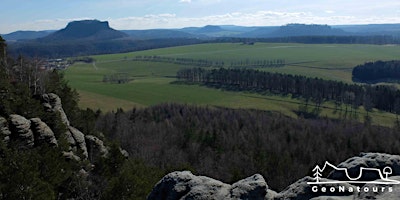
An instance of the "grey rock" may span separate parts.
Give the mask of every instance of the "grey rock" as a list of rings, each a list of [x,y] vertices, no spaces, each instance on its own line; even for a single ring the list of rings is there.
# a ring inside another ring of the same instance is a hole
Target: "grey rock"
[[[119,148],[121,154],[126,158],[130,157],[129,156],[129,153],[125,150],[121,148]]]
[[[338,167],[347,169],[350,176],[353,177],[357,177],[360,172],[360,167],[372,168],[376,168],[382,170],[389,165],[392,169],[392,176],[396,175],[400,175],[400,155],[393,155],[382,153],[362,153],[358,156],[354,157],[348,159],[337,166]],[[342,171],[334,170],[328,175],[327,179],[342,180],[347,180],[346,174]],[[364,172],[359,180],[362,181],[371,181],[376,180],[380,178],[378,174],[373,172],[365,171]]]
[[[316,197],[309,200],[354,200],[355,197],[353,196],[318,196],[320,197]]]
[[[274,199],[297,200],[309,199],[321,196],[348,196],[353,195],[356,193],[354,192],[348,192],[347,190],[344,192],[339,192],[336,188],[335,192],[331,192],[329,191],[323,192],[319,187],[317,192],[313,192],[312,189],[313,185],[307,184],[307,182],[315,182],[314,178],[308,176],[303,178],[292,184],[282,191],[275,196]],[[327,184],[323,186],[326,187],[333,187],[337,188],[338,186],[343,186],[346,188],[352,187],[354,188],[355,187],[347,183],[341,183],[339,184]],[[332,181],[332,180],[321,178],[320,181],[325,182]]]
[[[275,191],[270,189],[267,189],[267,194],[265,196],[265,200],[272,200],[279,194]]]
[[[71,126],[68,127],[68,128],[70,135],[70,136],[69,140],[67,137],[67,141],[71,141],[70,145],[74,144],[75,145],[75,149],[73,146],[72,148],[77,150],[81,152],[78,153],[81,153],[83,157],[83,159],[87,159],[88,157],[88,153],[86,144],[85,140],[85,136],[82,132],[75,128]],[[66,136],[69,137],[69,134],[67,133],[66,132]],[[73,137],[73,142],[72,140]]]
[[[183,200],[190,199],[201,200],[216,199],[265,199],[267,192],[267,185],[263,177],[257,174],[243,180],[237,182],[232,185],[226,184],[220,181],[204,176],[196,176],[188,171],[184,171],[180,172],[173,172],[167,175],[157,183],[153,190],[148,197],[149,200],[168,199],[179,199]]]
[[[42,119],[39,118],[32,118],[31,120],[30,118],[31,124],[31,128],[33,131],[35,140],[35,144],[40,144],[38,143],[44,142],[49,144],[53,146],[58,146],[58,143],[53,131],[48,126],[47,124],[40,120]]]
[[[63,150],[62,154],[65,158],[69,160],[73,160],[77,162],[81,161],[80,157],[76,155],[71,151],[66,152],[64,151]]]
[[[95,160],[101,157],[107,157],[108,153],[108,148],[105,147],[103,141],[96,137],[92,135],[87,135],[85,136],[87,148],[88,149],[88,153],[90,160]]]
[[[231,191],[231,195],[233,198],[244,199],[255,199],[253,200],[261,199],[259,200],[264,199],[267,193],[267,189],[268,189],[266,182],[263,177],[263,176],[259,174],[255,174],[255,175],[239,181],[233,184],[232,183]]]
[[[11,127],[12,133],[9,140],[18,141],[18,147],[21,148],[30,148],[34,146],[34,137],[33,133],[31,129],[31,121],[22,116],[14,114],[13,113],[10,117]]]
[[[43,103],[42,104],[46,111],[49,112],[58,112],[60,115],[62,121],[66,126],[70,126],[70,123],[63,109],[61,100],[59,96],[53,93],[48,93],[50,94],[46,94],[42,95],[42,99]]]
[[[7,119],[3,118],[5,117],[0,117],[0,139],[3,138],[3,141],[6,143],[8,143],[10,139],[11,131],[9,129]]]
[[[386,185],[382,185],[367,183],[361,188],[361,192],[358,193],[357,198],[358,199],[400,199],[400,184]],[[400,181],[400,176],[393,176],[389,179]],[[368,192],[365,192],[364,188],[368,187]],[[393,191],[389,191],[389,187],[391,187]],[[373,191],[374,187],[378,192]],[[377,180],[375,181],[379,181],[381,180]]]

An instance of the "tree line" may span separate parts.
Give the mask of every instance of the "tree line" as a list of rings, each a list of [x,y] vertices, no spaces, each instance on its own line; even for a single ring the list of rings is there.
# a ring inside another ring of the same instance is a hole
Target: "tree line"
[[[177,72],[177,77],[178,81],[203,84],[210,87],[222,88],[230,90],[246,91],[250,91],[264,94],[268,93],[286,95],[290,95],[295,98],[303,98],[307,101],[311,100],[316,103],[317,109],[325,101],[333,101],[338,105],[345,104],[347,109],[347,105],[351,105],[355,109],[362,105],[368,111],[374,108],[398,114],[400,114],[400,91],[393,87],[384,85],[379,85],[375,86],[365,85],[349,84],[337,81],[325,80],[318,78],[312,78],[303,76],[286,74],[273,73],[249,69],[227,69],[223,68],[210,70],[201,68],[192,68],[190,69],[183,69]]]
[[[232,61],[229,63],[221,60],[219,61],[203,59],[183,58],[177,58],[161,56],[144,56],[138,55],[131,60],[135,61],[158,62],[167,63],[171,63],[183,65],[187,65],[201,67],[216,67],[214,68],[223,67],[233,67],[231,68],[252,67],[260,68],[269,67],[283,67],[286,63],[284,59],[272,59],[256,60],[252,60],[248,59],[236,61]]]
[[[383,61],[379,60],[379,61],[372,62],[368,62],[364,64],[356,66],[352,71],[353,81],[370,83],[385,82],[396,82],[400,81],[400,61],[396,60],[388,61]]]
[[[400,44],[400,38],[395,36],[387,35],[376,35],[374,36],[290,36],[284,37],[264,38],[260,37],[254,38],[235,38],[231,37],[217,38],[214,42],[241,42],[250,43],[258,42],[281,43],[293,43],[316,44],[372,44],[376,45],[393,44]]]

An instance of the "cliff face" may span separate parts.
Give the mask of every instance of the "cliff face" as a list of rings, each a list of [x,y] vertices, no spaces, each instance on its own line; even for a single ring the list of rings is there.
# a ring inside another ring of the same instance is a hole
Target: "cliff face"
[[[301,179],[290,185],[281,192],[276,192],[269,189],[267,183],[261,175],[257,174],[230,185],[208,177],[193,175],[190,171],[177,172],[173,172],[165,176],[159,181],[148,196],[148,200],[165,199],[173,200],[204,199],[254,199],[277,200],[283,199],[288,200],[304,200],[308,199],[319,200],[337,200],[341,199],[345,200],[354,199],[399,199],[400,195],[400,156],[381,153],[362,153],[358,156],[353,157],[337,165],[338,169],[333,169],[326,178],[319,178],[318,182],[325,182],[321,185],[309,183],[316,183],[316,178],[308,176]],[[357,179],[358,183],[352,182],[343,177],[342,169],[346,169],[350,175],[361,174],[361,176]],[[386,175],[371,181],[371,171],[375,171],[380,170],[381,175]],[[342,192],[339,187],[344,188]]]

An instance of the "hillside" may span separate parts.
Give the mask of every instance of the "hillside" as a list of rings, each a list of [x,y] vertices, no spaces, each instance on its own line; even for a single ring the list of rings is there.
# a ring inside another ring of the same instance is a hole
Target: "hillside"
[[[46,30],[44,31],[18,31],[7,34],[2,35],[3,38],[8,41],[9,41],[28,40],[40,38],[47,36],[52,33],[55,32],[50,30],[46,31]]]

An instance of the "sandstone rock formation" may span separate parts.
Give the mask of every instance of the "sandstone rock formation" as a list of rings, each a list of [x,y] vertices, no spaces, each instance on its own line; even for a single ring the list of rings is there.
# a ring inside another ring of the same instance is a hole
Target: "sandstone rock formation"
[[[400,175],[400,155],[393,155],[381,153],[362,153],[358,156],[352,157],[341,163],[336,167],[345,168],[349,171],[350,176],[355,177],[359,174],[360,167],[375,168],[383,170],[386,166],[390,166],[392,168],[392,172],[391,176]],[[347,180],[347,178],[342,171],[333,170],[328,177],[329,179],[340,180]],[[374,180],[379,179],[379,176],[375,173],[363,172],[361,179],[366,181],[370,181]]]
[[[202,176],[196,176],[187,170],[182,172],[173,172],[167,175],[159,182],[157,184],[151,193],[148,198],[149,200],[170,199],[211,199],[254,199],[256,200],[265,198],[268,187],[263,177],[257,174],[235,183],[231,185],[223,183],[208,177]]]
[[[85,137],[86,141],[88,154],[91,156],[91,160],[97,159],[101,157],[106,157],[108,154],[108,148],[104,145],[103,141],[96,137],[92,135],[86,135]]]
[[[42,99],[43,103],[42,104],[47,112],[55,112],[59,113],[62,121],[66,126],[70,126],[70,123],[63,109],[61,100],[59,96],[53,93],[48,93],[50,94],[46,94],[42,95]]]
[[[40,120],[42,119],[38,118],[32,118],[31,120],[30,118],[31,124],[31,129],[33,130],[34,136],[35,144],[42,143],[46,143],[51,145],[52,146],[58,146],[58,143],[53,131],[47,125],[47,124]]]
[[[9,129],[7,119],[3,118],[5,117],[0,117],[0,139],[4,139],[2,140],[6,143],[8,143],[10,139],[11,131]]]
[[[102,140],[95,136],[90,135],[86,135],[76,128],[71,125],[66,114],[63,109],[61,99],[55,94],[51,93],[42,95],[42,104],[46,112],[55,112],[61,116],[62,123],[66,126],[67,130],[65,133],[60,133],[56,136],[52,129],[44,122],[39,118],[26,119],[25,117],[15,114],[10,115],[8,118],[0,117],[0,139],[4,141],[8,145],[11,141],[13,145],[17,145],[17,148],[24,149],[28,149],[46,143],[52,146],[58,146],[59,137],[64,137],[69,145],[69,150],[62,152],[64,157],[76,161],[90,159],[90,160],[108,156],[109,147],[105,146]],[[126,157],[128,157],[128,153],[124,150],[120,149],[121,153]]]
[[[11,132],[10,139],[11,141],[15,141],[17,144],[18,148],[30,148],[34,146],[34,137],[33,133],[31,129],[31,121],[22,116],[14,114],[13,114],[11,115],[10,116],[10,123]]]
[[[374,168],[382,170],[386,167],[391,167],[390,180],[397,180],[399,184],[379,184],[375,182],[383,179],[374,179],[372,183],[370,178],[377,178],[367,172],[357,180],[365,183],[359,183],[347,182],[343,176],[342,171],[333,169],[329,174],[328,178],[320,178],[320,182],[331,182],[341,180],[345,180],[339,183],[325,183],[322,185],[318,185],[318,190],[313,191],[312,187],[317,185],[307,184],[310,182],[315,182],[315,178],[307,176],[290,185],[282,191],[278,193],[268,189],[267,184],[262,176],[257,174],[237,182],[231,185],[203,176],[194,176],[190,171],[177,172],[173,172],[167,175],[157,183],[148,197],[149,200],[158,199],[178,200],[191,199],[197,200],[204,199],[243,199],[290,200],[330,200],[371,199],[400,199],[400,156],[381,153],[362,153],[358,156],[352,157],[338,165],[338,167],[345,168],[353,173],[357,174],[361,167]],[[338,191],[339,186],[346,189],[343,191]],[[325,187],[328,191],[322,191],[321,187]],[[334,188],[334,191],[329,191],[330,188]],[[372,190],[378,188],[378,192]]]

